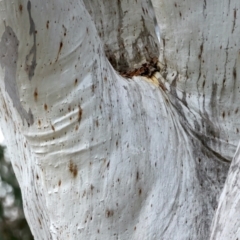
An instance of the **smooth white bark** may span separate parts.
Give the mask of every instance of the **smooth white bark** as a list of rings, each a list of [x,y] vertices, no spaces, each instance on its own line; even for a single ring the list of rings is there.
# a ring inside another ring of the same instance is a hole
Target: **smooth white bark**
[[[239,25],[234,21],[237,1],[229,1],[229,5],[219,4],[219,9],[227,9],[229,18],[225,19],[221,11],[212,12],[218,1],[203,5],[190,2],[181,5],[172,1],[153,1],[160,27],[162,47],[160,57],[160,71],[150,78],[138,76],[129,79],[121,77],[113,68],[105,56],[104,45],[108,40],[114,52],[123,47],[117,45],[115,36],[112,40],[99,37],[98,15],[97,11],[90,16],[83,2],[78,0],[56,1],[0,1],[1,18],[0,27],[0,80],[1,124],[11,156],[13,166],[22,189],[26,215],[35,239],[177,239],[207,239],[210,234],[210,227],[217,204],[219,195],[238,141],[238,98],[239,44],[235,38],[239,33]],[[145,36],[142,23],[137,24],[134,17],[129,13],[125,15],[121,37],[125,41],[135,42],[134,35],[127,38],[133,26],[142,39],[149,37],[148,32]],[[146,12],[147,2],[140,2],[145,6],[141,13],[138,1],[129,2],[129,11],[133,5],[138,6],[138,12],[153,22]],[[109,10],[99,1],[88,5],[88,10],[100,8],[102,13]],[[112,7],[120,11],[126,10],[128,1],[123,1],[120,10],[115,2]],[[219,27],[226,29],[230,23],[235,24],[231,31],[226,33],[226,38]],[[148,59],[144,50],[139,49],[142,58],[134,68]],[[154,25],[149,25],[149,31],[155,40]],[[106,24],[109,18],[102,14],[100,19]],[[104,25],[104,31],[115,32]],[[131,51],[131,44],[127,45],[126,50]],[[217,42],[216,34],[218,34],[221,45]],[[131,53],[127,59],[131,64]],[[154,43],[149,49],[154,50]]]
[[[230,167],[227,180],[220,198],[218,208],[212,225],[211,240],[219,239],[220,240],[226,239],[231,240],[231,239],[236,240],[240,235],[239,228],[240,224],[239,213],[239,204],[240,200],[239,187],[239,170],[240,160],[239,155],[240,151],[239,146]]]

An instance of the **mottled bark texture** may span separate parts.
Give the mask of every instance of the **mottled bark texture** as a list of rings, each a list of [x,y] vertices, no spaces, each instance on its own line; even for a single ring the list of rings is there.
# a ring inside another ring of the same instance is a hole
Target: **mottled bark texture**
[[[212,240],[222,239],[233,240],[239,239],[240,233],[240,221],[239,216],[240,196],[239,192],[240,180],[239,176],[240,174],[240,149],[238,145],[238,148],[231,164],[228,175],[223,191],[219,200],[218,208],[214,218],[212,226],[211,239]]]
[[[227,229],[222,224],[227,213],[225,201],[233,196],[231,211],[236,211],[237,190],[234,185],[237,181],[238,157],[234,158],[219,206],[218,202],[239,138],[239,70],[240,28],[237,21],[239,0],[190,1],[154,0],[153,4],[161,31],[161,44],[159,49],[153,14],[148,1],[131,0],[127,1],[40,0],[2,0],[0,5],[0,121],[6,140],[14,169],[22,190],[25,213],[35,239],[85,239],[92,240],[121,239],[125,240],[156,239],[184,240],[188,239],[207,240],[211,235],[213,239],[233,239],[238,237],[238,219]],[[214,221],[212,234],[210,228],[217,206],[218,210]]]
[[[122,74],[126,75],[143,66],[142,65],[152,61],[158,59],[159,55],[159,41],[155,31],[154,16],[149,0],[127,1],[129,0],[96,0],[84,0],[85,6],[92,17],[103,45],[106,56],[115,69]]]

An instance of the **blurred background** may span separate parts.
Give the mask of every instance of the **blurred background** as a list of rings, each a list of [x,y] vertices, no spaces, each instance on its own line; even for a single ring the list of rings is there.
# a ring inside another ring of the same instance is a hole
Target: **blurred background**
[[[12,168],[11,163],[8,157],[6,148],[4,145],[4,139],[0,130],[0,240],[32,240],[34,239],[31,233],[28,225],[25,219],[22,205],[22,201],[21,192],[19,186]]]

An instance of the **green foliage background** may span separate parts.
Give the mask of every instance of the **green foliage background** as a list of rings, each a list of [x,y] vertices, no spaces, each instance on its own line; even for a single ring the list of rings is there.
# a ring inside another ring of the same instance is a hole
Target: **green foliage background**
[[[0,145],[0,240],[32,240],[34,239],[31,233],[28,225],[25,219],[23,211],[22,202],[21,192],[10,162],[8,162],[4,156],[5,149],[6,148]]]

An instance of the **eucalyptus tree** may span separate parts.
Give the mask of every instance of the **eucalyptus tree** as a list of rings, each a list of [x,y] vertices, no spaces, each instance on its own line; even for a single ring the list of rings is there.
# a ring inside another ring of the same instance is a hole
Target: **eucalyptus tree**
[[[22,191],[26,216],[36,239],[209,239],[233,239],[238,237],[238,218],[231,226],[232,232],[222,224],[229,208],[236,214],[235,204],[238,198],[228,204],[228,208],[221,206],[227,198],[236,193],[230,186],[237,181],[237,174],[229,175],[212,228],[210,229],[220,194],[239,140],[239,68],[240,54],[238,11],[240,3],[236,0],[190,1],[152,0],[153,8],[148,0],[115,1],[48,0],[1,0],[0,5],[1,14],[0,33],[0,77],[1,124],[9,149],[12,163]],[[238,169],[238,162],[231,168]]]

